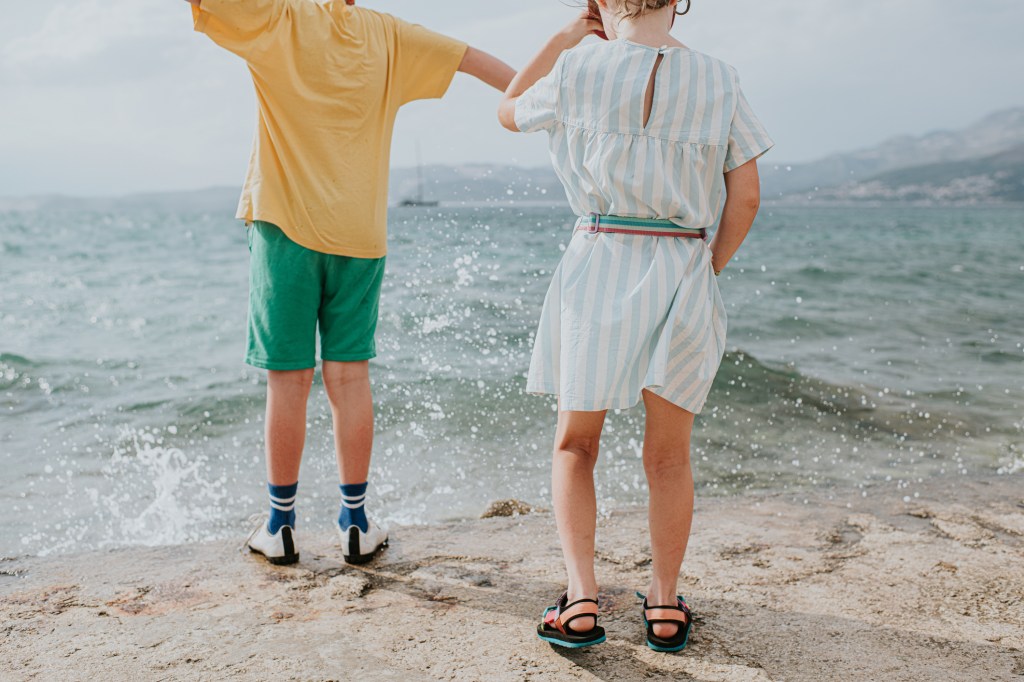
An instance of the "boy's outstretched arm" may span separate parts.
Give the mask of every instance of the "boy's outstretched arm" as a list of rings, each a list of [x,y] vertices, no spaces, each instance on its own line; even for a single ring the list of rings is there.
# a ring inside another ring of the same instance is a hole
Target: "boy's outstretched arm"
[[[472,76],[502,92],[506,90],[516,74],[513,68],[488,53],[469,46],[458,69],[461,72]]]

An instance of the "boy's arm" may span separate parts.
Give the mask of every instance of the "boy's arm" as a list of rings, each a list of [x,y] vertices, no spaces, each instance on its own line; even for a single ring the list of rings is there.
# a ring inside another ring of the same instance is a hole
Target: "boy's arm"
[[[276,35],[289,31],[294,0],[186,0],[191,4],[195,30],[204,34],[220,46],[241,57],[251,64],[266,57],[268,47],[274,42]]]
[[[515,69],[488,53],[469,46],[457,71],[472,76],[502,92],[507,89],[515,75]]]
[[[520,132],[515,120],[516,100],[542,78],[548,75],[563,52],[574,47],[588,35],[604,29],[601,21],[592,18],[589,12],[584,12],[550,39],[525,68],[516,75],[507,89],[499,107],[498,117],[503,126],[513,132]]]

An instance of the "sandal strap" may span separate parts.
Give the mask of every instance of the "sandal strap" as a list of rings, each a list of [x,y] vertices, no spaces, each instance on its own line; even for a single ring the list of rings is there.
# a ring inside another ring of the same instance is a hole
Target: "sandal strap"
[[[646,610],[661,609],[666,609],[682,611],[688,615],[690,614],[690,610],[685,601],[681,598],[677,598],[676,604],[670,605],[663,605],[651,606],[649,605],[646,597],[644,597],[642,609]]]
[[[563,621],[559,617],[559,621],[563,627],[567,627],[574,621],[580,618],[588,617],[597,620],[598,614],[586,612],[575,615]]]
[[[648,624],[663,624],[668,623],[688,626],[692,621],[692,614],[687,604],[681,597],[677,597],[677,603],[673,605],[669,605],[649,606],[646,596],[643,596],[643,611],[660,610],[678,611],[683,615],[679,618],[647,618],[645,612],[645,618]]]
[[[552,626],[564,634],[569,634],[566,630],[567,626],[576,619],[586,617],[594,618],[596,623],[599,614],[595,612],[586,611],[573,615],[563,620],[563,616],[570,610],[582,604],[586,604],[591,603],[599,607],[599,603],[597,599],[584,598],[573,601],[562,606],[562,602],[567,598],[564,593],[556,605],[545,612],[545,622]],[[554,617],[549,619],[548,617],[550,610],[555,612]]]

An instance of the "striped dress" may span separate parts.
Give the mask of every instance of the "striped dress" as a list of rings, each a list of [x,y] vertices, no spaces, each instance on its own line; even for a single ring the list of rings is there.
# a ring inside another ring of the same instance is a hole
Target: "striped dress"
[[[580,216],[591,214],[667,219],[687,228],[712,228],[718,220],[725,200],[724,174],[763,154],[774,145],[741,92],[735,70],[719,60],[685,48],[653,48],[618,39],[565,51],[549,74],[517,99],[515,118],[521,132],[547,131],[555,170],[563,184],[572,209]],[[645,388],[690,412],[701,412],[725,349],[726,314],[711,263],[711,251],[702,239],[577,232],[572,239],[550,285],[535,341],[526,391],[558,395],[562,410],[589,411],[627,408],[638,404]],[[660,54],[664,57],[656,73],[653,107],[648,121],[644,124],[644,95]]]

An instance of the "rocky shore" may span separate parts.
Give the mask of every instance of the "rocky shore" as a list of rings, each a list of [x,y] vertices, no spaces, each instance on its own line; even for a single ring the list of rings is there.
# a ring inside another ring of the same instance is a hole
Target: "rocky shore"
[[[121,550],[51,558],[10,559],[0,562],[0,674],[3,680],[558,680],[820,681],[825,680],[1024,680],[1024,478],[1018,475],[969,481],[942,479],[908,503],[898,491],[843,492],[796,498],[780,495],[701,500],[680,586],[697,614],[690,647],[680,655],[657,654],[644,646],[635,589],[645,586],[648,574],[646,516],[642,510],[625,510],[600,520],[598,570],[607,643],[585,651],[563,652],[537,640],[533,632],[540,613],[562,590],[563,579],[553,517],[543,512],[427,527],[393,529],[391,546],[377,562],[362,568],[343,566],[331,536],[301,535],[301,563],[281,569],[238,551],[237,543]],[[516,504],[497,508],[515,513]]]

